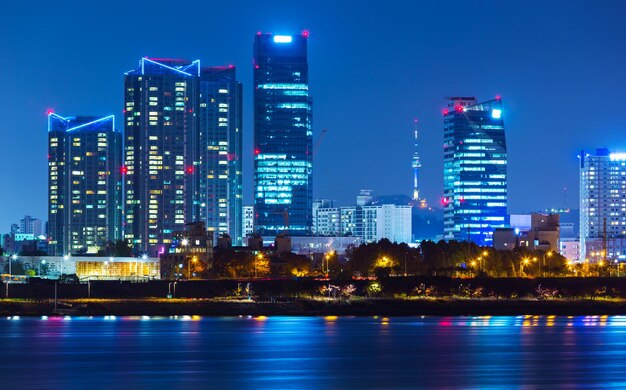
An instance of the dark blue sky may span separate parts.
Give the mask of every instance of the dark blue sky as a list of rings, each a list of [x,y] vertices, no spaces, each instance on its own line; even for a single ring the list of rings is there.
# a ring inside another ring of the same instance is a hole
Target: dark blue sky
[[[0,126],[3,136],[0,157],[0,232],[27,213],[47,220],[47,156],[46,109],[52,106],[60,115],[122,113],[123,72],[135,67],[142,56],[200,59],[204,65],[235,64],[244,87],[245,203],[251,203],[252,114],[251,110],[252,44],[255,32],[298,33],[305,29],[310,31],[309,54],[315,140],[323,128],[329,129],[315,156],[315,197],[335,198],[343,204],[352,203],[359,188],[371,188],[376,194],[411,193],[412,119],[417,116],[421,122],[422,188],[430,203],[437,203],[442,193],[442,98],[452,95],[474,95],[483,100],[502,95],[509,153],[509,208],[512,213],[564,205],[563,186],[568,186],[567,206],[578,206],[577,150],[605,146],[626,151],[626,1],[448,1],[444,2],[390,1],[315,1],[181,1],[32,2],[26,1],[3,4],[0,16]]]

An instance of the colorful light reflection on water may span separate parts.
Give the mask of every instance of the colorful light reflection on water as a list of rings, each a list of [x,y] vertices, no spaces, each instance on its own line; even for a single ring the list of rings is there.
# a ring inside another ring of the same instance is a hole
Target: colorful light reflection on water
[[[0,371],[2,383],[17,385],[21,388],[92,388],[169,386],[175,388],[412,388],[437,387],[455,388],[522,387],[550,388],[560,386],[626,387],[626,316],[402,317],[253,317],[203,317],[191,316],[86,317],[25,317],[11,316],[0,320]]]

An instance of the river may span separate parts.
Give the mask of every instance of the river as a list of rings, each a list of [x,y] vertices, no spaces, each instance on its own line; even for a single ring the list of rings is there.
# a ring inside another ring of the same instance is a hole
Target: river
[[[549,316],[477,317],[212,317],[179,316],[175,317],[12,317],[0,319],[0,383],[18,388],[147,388],[286,389],[485,388],[530,387],[538,388],[577,387],[626,388],[626,316],[553,317]]]

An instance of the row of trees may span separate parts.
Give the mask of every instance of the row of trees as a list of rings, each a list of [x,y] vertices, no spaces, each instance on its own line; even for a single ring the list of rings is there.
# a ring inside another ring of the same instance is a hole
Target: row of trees
[[[490,247],[481,247],[472,242],[442,241],[422,241],[418,248],[412,248],[405,244],[398,244],[385,239],[376,243],[364,244],[357,247],[349,248],[347,252],[348,265],[352,272],[364,276],[410,275],[472,276],[511,277],[565,276],[574,275],[576,269],[559,253],[552,251],[531,250],[524,247],[519,247],[512,250],[495,250]]]

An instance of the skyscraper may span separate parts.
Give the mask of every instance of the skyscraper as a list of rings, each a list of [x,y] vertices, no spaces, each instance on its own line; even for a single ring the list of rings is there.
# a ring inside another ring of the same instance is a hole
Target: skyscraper
[[[595,154],[591,154],[584,151],[579,155],[580,162],[580,243],[581,259],[589,259],[593,261],[623,259],[626,252],[624,245],[626,234],[626,216],[624,212],[626,208],[626,153],[612,153],[606,148],[596,149]]]
[[[121,183],[120,170],[122,159],[122,138],[120,133],[114,129],[114,116],[101,117],[81,116],[64,117],[50,112],[48,120],[49,154],[48,171],[49,183],[48,230],[50,255],[66,255],[78,253],[94,253],[108,242],[121,238],[122,216]]]
[[[155,255],[159,249],[171,243],[171,232],[184,230],[184,223],[199,219],[197,167],[199,163],[199,140],[196,113],[198,106],[198,85],[197,80],[200,70],[199,60],[189,63],[185,61],[142,58],[137,69],[126,73],[124,81],[125,95],[125,165],[123,169],[125,185],[125,237],[133,242],[135,251]]]
[[[307,235],[311,233],[312,214],[312,100],[309,95],[307,49],[308,32],[301,35],[288,36],[257,33],[254,44],[254,170],[254,188],[255,230],[264,235],[273,235],[286,231],[293,235]]]
[[[236,79],[236,70],[233,66],[202,68],[200,78],[199,114],[200,158],[199,173],[200,185],[199,190],[200,220],[204,221],[208,231],[213,233],[214,243],[218,234],[226,233],[230,235],[235,245],[241,245],[243,236],[242,215],[242,97],[242,85]]]
[[[183,231],[186,223],[198,221],[205,222],[209,231],[227,233],[241,239],[241,85],[235,80],[235,67],[216,67],[202,68],[199,60],[163,59],[142,58],[137,69],[127,72],[125,76],[125,165],[122,170],[125,175],[125,237],[133,242],[136,251],[154,255],[171,244],[173,232]]]
[[[444,238],[448,240],[472,241],[480,245],[491,245],[494,229],[507,226],[507,155],[501,99],[499,97],[479,104],[474,97],[451,97],[447,109],[443,110],[444,118],[444,196],[442,200],[444,208]]]

